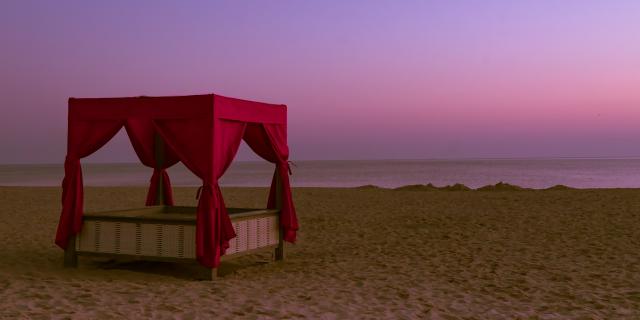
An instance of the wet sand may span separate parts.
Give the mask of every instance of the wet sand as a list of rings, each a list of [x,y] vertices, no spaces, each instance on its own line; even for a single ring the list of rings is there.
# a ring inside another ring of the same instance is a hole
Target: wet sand
[[[0,187],[0,318],[58,319],[113,318],[205,319],[313,318],[342,319],[353,318],[476,319],[565,319],[569,318],[640,319],[640,189],[576,190],[511,190],[507,188],[490,188],[485,191],[440,191],[419,187],[394,190],[371,187],[347,189],[300,188],[293,190],[301,227],[297,245],[287,245],[287,261],[266,264],[267,256],[249,256],[223,263],[222,278],[215,282],[198,281],[194,275],[196,267],[170,263],[136,262],[117,263],[104,260],[83,258],[78,269],[62,269],[62,251],[53,244],[60,207],[60,188]],[[99,210],[140,207],[145,201],[146,188],[85,188],[85,210]],[[227,206],[260,207],[266,203],[267,190],[259,188],[230,188],[223,190]],[[195,188],[176,188],[177,205],[195,205]]]

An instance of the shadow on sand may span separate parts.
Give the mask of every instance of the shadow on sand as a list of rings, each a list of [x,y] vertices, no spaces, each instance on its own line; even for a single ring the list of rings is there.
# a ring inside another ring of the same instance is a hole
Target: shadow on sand
[[[120,270],[140,273],[157,275],[171,277],[184,280],[209,280],[210,269],[204,267],[196,263],[165,262],[131,259],[114,259],[82,258],[81,263],[84,268],[110,270]],[[258,256],[254,256],[246,259],[235,259],[227,261],[223,261],[218,268],[218,277],[224,277],[235,273],[241,270],[270,263],[269,257]]]

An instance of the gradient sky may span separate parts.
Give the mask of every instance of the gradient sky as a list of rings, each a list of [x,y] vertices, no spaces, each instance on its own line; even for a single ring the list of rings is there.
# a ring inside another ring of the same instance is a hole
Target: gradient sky
[[[289,142],[293,159],[509,158],[514,157],[640,157],[640,1],[539,0],[521,1],[371,1],[45,1],[3,0],[0,5],[0,163],[61,163],[65,157],[67,98],[215,93],[242,98],[289,105]],[[89,161],[135,161],[135,154],[121,133],[107,147],[90,157]],[[239,156],[240,160],[254,159],[244,148]]]

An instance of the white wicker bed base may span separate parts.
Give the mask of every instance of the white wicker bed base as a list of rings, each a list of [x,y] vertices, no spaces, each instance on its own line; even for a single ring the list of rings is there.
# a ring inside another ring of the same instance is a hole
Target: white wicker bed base
[[[83,229],[76,241],[76,249],[80,255],[85,252],[121,254],[139,256],[195,259],[195,225],[147,223],[90,220],[84,222]],[[279,229],[277,215],[245,219],[241,221],[232,222],[237,236],[230,241],[226,256],[250,250],[277,245]]]
[[[86,216],[81,233],[75,237],[75,249],[73,255],[119,256],[153,260],[195,262],[196,255],[195,240],[195,216],[189,221],[182,219],[173,219],[159,220],[158,217],[163,217],[164,213],[154,213],[164,208],[146,208],[112,213],[110,216]],[[256,210],[230,216],[236,235],[230,242],[230,246],[221,258],[223,260],[262,249],[274,249],[282,245],[279,223],[279,212],[274,210]],[[152,219],[137,218],[133,221],[128,213],[135,210],[155,214]]]

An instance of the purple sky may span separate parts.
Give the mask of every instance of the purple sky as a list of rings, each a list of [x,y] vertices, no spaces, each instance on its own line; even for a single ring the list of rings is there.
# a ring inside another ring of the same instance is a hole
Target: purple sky
[[[532,157],[617,157],[640,156],[640,1],[541,0],[537,1],[203,1],[186,2],[140,1],[41,1],[7,0],[0,2],[0,110],[0,163],[61,163],[65,157],[67,97],[91,97],[217,93],[230,96],[289,105],[289,139],[293,159],[344,159]],[[135,161],[135,155],[122,134],[88,161]],[[253,159],[245,148],[240,155],[241,160]]]

